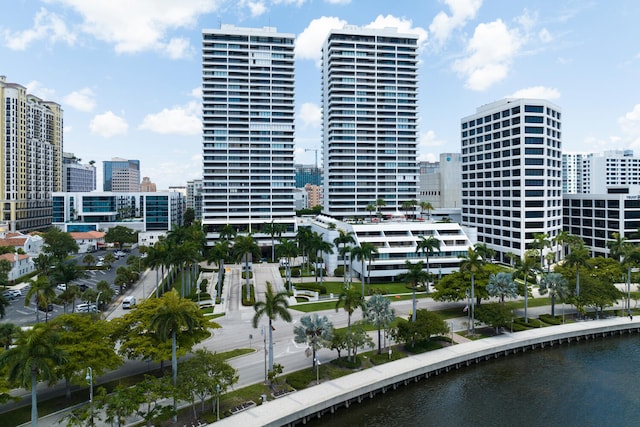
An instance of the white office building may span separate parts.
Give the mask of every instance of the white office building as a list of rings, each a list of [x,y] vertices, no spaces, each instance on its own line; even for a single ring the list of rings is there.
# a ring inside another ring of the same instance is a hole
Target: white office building
[[[259,238],[261,226],[272,222],[285,224],[289,233],[294,231],[294,204],[293,191],[295,182],[294,159],[294,35],[279,33],[273,28],[253,29],[222,25],[221,29],[203,30],[202,88],[203,94],[203,177],[202,222],[210,242],[218,237],[220,229],[229,223],[240,233],[257,233]]]
[[[629,194],[630,186],[640,186],[640,158],[634,157],[633,150],[609,150],[602,153],[578,154],[563,154],[563,192],[569,194]]]
[[[417,75],[418,59],[416,35],[399,33],[396,29],[376,29],[348,27],[340,30],[331,30],[323,46],[322,57],[323,148],[324,162],[324,212],[339,218],[368,215],[366,206],[384,198],[386,205],[381,212],[392,214],[398,211],[402,202],[417,199],[418,191],[417,142]]]
[[[462,224],[478,229],[478,241],[495,250],[497,260],[508,262],[505,254],[512,253],[522,257],[530,247],[535,234],[546,234],[551,240],[562,230],[561,137],[561,113],[559,107],[545,100],[535,99],[506,99],[479,107],[476,113],[461,120],[462,162]],[[560,257],[560,249],[555,245],[544,250],[543,254],[553,250]]]

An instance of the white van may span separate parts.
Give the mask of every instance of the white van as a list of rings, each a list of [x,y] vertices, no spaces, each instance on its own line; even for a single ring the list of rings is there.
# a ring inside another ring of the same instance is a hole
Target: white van
[[[122,304],[122,308],[125,309],[129,309],[134,308],[132,307],[136,305],[136,301],[135,297],[131,296],[126,296],[128,297],[125,297]]]

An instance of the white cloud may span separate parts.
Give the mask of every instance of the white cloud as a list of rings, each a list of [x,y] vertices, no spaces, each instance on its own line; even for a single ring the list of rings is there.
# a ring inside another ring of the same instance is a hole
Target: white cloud
[[[40,8],[34,18],[34,26],[30,29],[14,32],[8,31],[4,31],[2,35],[5,41],[6,46],[13,50],[25,50],[34,42],[44,40],[54,43],[60,41],[73,45],[76,40],[76,35],[68,29],[64,21],[59,15],[50,12],[44,8]]]
[[[142,165],[144,169],[145,176],[149,176],[158,184],[158,190],[168,190],[169,186],[178,183],[184,183],[184,181],[202,178],[202,154],[195,154],[189,157],[184,157],[182,152],[174,152],[172,158],[181,159],[174,161],[150,162],[146,162]]]
[[[538,34],[539,39],[543,42],[545,43],[549,43],[553,41],[553,37],[551,33],[545,28],[543,28]]]
[[[438,138],[433,130],[430,130],[423,132],[419,135],[418,154],[418,161],[429,161],[433,162],[438,160],[438,155],[433,152],[435,151],[442,151],[438,149],[434,150],[435,147],[441,147],[446,145],[446,141],[442,140]]]
[[[125,119],[116,115],[113,112],[109,111],[105,113],[97,115],[91,120],[89,126],[91,133],[96,134],[105,138],[109,138],[118,135],[126,134],[128,130],[128,125]]]
[[[281,4],[290,5],[294,5],[298,7],[302,6],[306,1],[307,0],[272,0],[272,4],[277,5]]]
[[[337,5],[346,5],[351,3],[351,0],[325,0],[325,4],[326,3]]]
[[[170,109],[164,109],[158,113],[154,114],[147,114],[138,128],[143,130],[147,130],[161,134],[194,135],[200,134],[202,130],[201,121],[198,115],[200,104],[195,101],[191,101],[185,106],[177,106]]]
[[[480,91],[485,90],[506,77],[514,57],[518,54],[523,43],[523,39],[517,30],[507,28],[503,21],[499,19],[493,22],[479,24],[476,29],[466,48],[467,57],[454,62],[453,69],[465,78],[467,88]]]
[[[50,89],[45,87],[38,81],[33,80],[25,85],[28,93],[39,97],[44,100],[52,100],[56,93],[54,89]]]
[[[442,44],[447,41],[451,34],[455,29],[463,27],[468,21],[476,17],[478,11],[482,5],[482,0],[444,0],[451,10],[451,16],[442,11],[437,14],[432,21],[429,28],[437,44]]]
[[[640,104],[636,104],[631,111],[628,112],[623,116],[618,119],[618,123],[623,134],[623,139],[629,142],[632,147],[636,149],[640,148]]]
[[[182,38],[173,38],[164,46],[164,50],[167,56],[172,59],[178,59],[192,56],[195,51],[191,45],[188,39]]]
[[[266,6],[262,0],[241,0],[238,5],[242,8],[243,7],[248,8],[250,13],[253,18],[258,17],[264,14],[267,10]]]
[[[320,107],[316,104],[307,102],[303,104],[300,108],[297,118],[302,122],[303,127],[308,127],[319,128],[321,124],[322,116],[322,112]]]
[[[297,59],[310,59],[316,61],[316,65],[320,66],[322,52],[321,51],[324,40],[326,39],[331,29],[342,29],[348,22],[336,17],[327,17],[323,17],[312,20],[309,24],[297,38],[295,48],[295,54]]]
[[[96,103],[94,99],[94,95],[93,91],[89,88],[83,88],[78,91],[75,91],[67,95],[63,98],[63,102],[69,105],[75,109],[80,111],[87,112],[91,112],[95,107]]]
[[[552,100],[560,98],[561,95],[559,90],[555,88],[551,88],[542,86],[535,86],[531,87],[525,88],[519,90],[508,96],[510,98],[518,98],[541,99]]]
[[[390,15],[385,16],[379,15],[375,20],[366,26],[368,28],[374,28],[378,29],[389,28],[396,28],[401,33],[417,34],[418,38],[418,47],[421,48],[426,42],[428,35],[426,30],[420,27],[413,27],[412,21],[404,18],[400,18]]]
[[[192,89],[189,95],[199,100],[203,99],[202,98],[202,88],[203,87],[199,86],[193,89]]]
[[[175,29],[195,27],[199,16],[217,10],[219,1],[215,0],[182,0],[178,2],[171,0],[94,0],[90,1],[82,0],[50,0],[48,1],[62,4],[73,9],[82,16],[81,30],[101,41],[114,44],[116,53],[134,53],[150,50],[162,52],[169,50],[169,55],[181,55],[190,50],[184,47],[186,40],[175,39],[167,41],[167,33]]]

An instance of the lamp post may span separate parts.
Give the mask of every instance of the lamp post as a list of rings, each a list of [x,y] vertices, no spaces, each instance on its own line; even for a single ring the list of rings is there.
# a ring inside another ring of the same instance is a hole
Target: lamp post
[[[99,292],[98,293],[98,294],[96,298],[96,304],[95,302],[96,311],[99,312],[99,308],[98,310],[99,305],[97,304],[99,304],[99,300],[100,296],[102,293],[102,291],[101,291]],[[90,367],[89,369],[91,369]]]
[[[268,380],[267,373],[267,355],[266,336],[265,326],[263,324],[261,330],[261,335],[263,336],[264,350],[264,383],[267,384],[267,378]]]
[[[470,318],[469,296],[469,289],[465,290],[467,306],[466,307],[468,319],[467,326],[467,334],[471,333],[470,332],[471,321]]]
[[[93,407],[93,376],[92,369],[91,367],[87,367],[86,375],[85,380],[89,383],[90,387],[89,401],[90,413],[90,426],[94,426]]]
[[[319,384],[319,371],[321,363],[318,358],[315,359],[316,365],[316,378],[317,376],[316,384]]]
[[[219,384],[216,384],[216,403],[217,421],[221,420],[220,419],[219,412],[219,401],[221,388]]]

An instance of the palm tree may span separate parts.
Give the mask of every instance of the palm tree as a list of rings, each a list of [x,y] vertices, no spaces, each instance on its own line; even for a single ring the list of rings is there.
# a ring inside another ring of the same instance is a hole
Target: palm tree
[[[534,267],[536,263],[535,257],[530,254],[525,253],[524,259],[516,258],[516,266],[515,264],[516,275],[522,275],[524,282],[524,315],[525,323],[528,323],[528,297],[529,291],[528,282],[528,278],[531,271]]]
[[[364,284],[366,279],[370,286],[370,278],[371,262],[373,259],[375,254],[378,254],[378,248],[373,244],[369,242],[363,242],[359,245],[351,249],[351,256],[355,259],[361,261],[361,275],[362,295],[365,295],[365,286]],[[365,271],[365,262],[368,262],[368,267]]]
[[[551,298],[551,316],[555,318],[555,306],[556,296],[564,300],[568,294],[568,289],[567,280],[559,273],[545,273],[540,280],[539,290],[540,294],[544,295],[548,292]]]
[[[13,347],[0,353],[0,367],[6,367],[9,382],[23,388],[31,390],[31,426],[38,426],[37,393],[37,382],[43,380],[53,384],[57,379],[55,367],[66,362],[66,358],[63,352],[58,348],[59,336],[50,326],[42,324],[36,324],[31,330],[19,331]]]
[[[323,254],[333,254],[333,244],[320,238],[320,240],[314,243],[317,253],[316,260],[316,272],[317,270],[317,260],[319,256],[321,264],[320,273],[320,285],[323,286],[323,281],[324,259]]]
[[[12,346],[17,335],[22,329],[16,325],[12,323],[0,323],[0,348],[7,350]]]
[[[375,203],[376,206],[378,211],[378,214],[381,214],[381,208],[385,207],[387,206],[386,202],[384,198],[378,198]]]
[[[225,224],[221,229],[219,233],[219,239],[223,240],[227,240],[231,241],[232,240],[236,237],[237,233],[237,232],[233,226],[229,224]]]
[[[312,364],[312,368],[318,369],[316,354],[317,351],[332,340],[333,326],[326,316],[319,316],[315,312],[311,315],[303,316],[300,320],[300,325],[294,327],[294,342],[302,344],[305,343],[311,348],[313,357]]]
[[[217,298],[221,298],[221,292],[222,282],[225,266],[224,268],[225,259],[229,257],[230,248],[230,244],[228,240],[221,239],[216,242],[209,252],[208,262],[213,262],[217,263],[218,267],[217,294]]]
[[[339,230],[339,236],[334,239],[334,245],[339,248],[339,252],[343,258],[343,267],[344,265],[343,274],[343,284],[346,288],[347,267],[347,263],[346,254],[349,253],[348,246],[356,243],[353,232],[346,232],[343,230]],[[340,249],[340,244],[342,246]]]
[[[428,278],[426,286],[426,291],[429,292],[429,281],[431,276],[430,271],[430,263],[429,261],[430,255],[434,253],[434,251],[440,251],[440,247],[441,243],[439,239],[438,239],[432,235],[428,236],[429,237],[420,236],[420,240],[417,242],[416,253],[421,252],[426,256],[426,260],[427,274]]]
[[[458,257],[463,260],[460,263],[460,271],[470,273],[471,277],[471,303],[470,312],[471,316],[470,325],[472,334],[475,334],[475,274],[482,272],[484,264],[484,261],[477,251],[473,248],[468,248],[467,254]]]
[[[165,341],[170,339],[172,348],[172,363],[173,385],[176,386],[177,380],[177,335],[185,331],[192,332],[202,327],[201,319],[202,315],[197,306],[194,302],[180,297],[175,289],[174,289],[162,295],[162,303],[158,308],[155,314],[151,319],[149,326],[150,330],[155,331],[159,338]],[[177,407],[175,398],[174,396],[173,408],[177,415]]]
[[[580,296],[580,267],[584,267],[589,268],[590,264],[588,263],[589,257],[589,251],[582,240],[571,243],[569,252],[565,258],[565,262],[567,266],[575,268],[576,274],[576,283],[575,294],[578,299]]]
[[[164,269],[167,264],[168,253],[166,244],[164,239],[157,242],[152,246],[147,248],[145,262],[146,266],[155,269],[156,275],[156,298],[159,297],[159,293],[161,285],[161,281],[158,275],[160,270],[162,279],[164,279]]]
[[[309,227],[299,227],[296,238],[298,243],[299,250],[303,258],[303,262],[308,265],[309,253],[309,247],[312,235],[312,233]]]
[[[377,209],[376,205],[371,203],[367,205],[365,209],[369,212],[370,216],[370,220],[372,220],[373,214]]]
[[[382,327],[387,327],[395,318],[395,313],[394,309],[390,307],[390,299],[380,294],[375,294],[366,302],[365,306],[364,317],[367,321],[372,323],[376,326],[378,333],[378,354],[381,354],[381,331]]]
[[[245,288],[246,298],[247,302],[251,299],[250,292],[250,285],[249,256],[250,255],[260,259],[260,250],[254,238],[250,235],[239,235],[234,238],[233,251],[236,260],[240,262],[244,259],[245,265],[246,284]]]
[[[412,264],[409,260],[406,260],[405,263],[407,267],[407,272],[400,275],[401,279],[407,284],[411,286],[413,294],[412,297],[412,322],[416,322],[416,311],[417,305],[416,290],[419,285],[427,281],[428,277],[426,273],[423,269],[424,265],[422,261],[417,262],[416,264]]]
[[[637,266],[640,262],[640,248],[637,247],[626,241],[622,248],[622,264],[627,266],[627,271],[627,311],[630,315],[631,283],[631,271],[633,267]]]
[[[357,308],[361,308],[364,312],[365,308],[365,300],[362,294],[354,286],[350,286],[344,289],[339,296],[335,307],[337,312],[341,306],[344,308],[348,315],[347,334],[350,335],[351,317],[352,315]],[[350,349],[347,356],[350,361]]]
[[[401,203],[401,209],[404,210],[407,218],[410,216],[409,211],[413,209],[415,205],[415,200],[408,200]]]
[[[561,258],[563,259],[565,255],[565,247],[566,245],[569,241],[571,237],[569,236],[571,236],[568,232],[563,230],[558,233],[552,240],[557,245],[559,244],[561,247]]]
[[[10,305],[9,304],[9,300],[8,302],[7,298],[2,295],[0,295],[0,318],[4,318],[6,314],[6,306]]]
[[[286,226],[280,223],[276,223],[272,220],[271,222],[264,223],[262,227],[262,233],[270,235],[272,243],[272,251],[271,262],[275,262],[275,237],[280,237],[285,230],[286,232]]]
[[[285,267],[285,273],[287,285],[287,289],[290,289],[291,283],[291,273],[290,266],[293,258],[298,257],[298,247],[294,240],[282,239],[276,249],[279,258],[285,258],[287,261]]]
[[[611,257],[615,259],[620,262],[625,250],[625,246],[628,240],[618,232],[613,232],[612,234],[613,240],[607,241],[607,247],[609,248]]]
[[[532,243],[532,248],[539,250],[540,262],[540,267],[542,271],[544,268],[544,249],[547,247],[551,247],[551,242],[547,233],[535,233],[533,236],[534,239]]]
[[[35,307],[36,323],[39,323],[39,307],[45,307],[45,312],[48,317],[48,311],[46,311],[46,307],[56,296],[54,285],[50,282],[48,277],[44,275],[38,275],[36,279],[30,281],[30,287],[25,297],[25,307],[29,306],[31,302],[31,298],[34,297],[36,308]]]
[[[292,318],[288,308],[288,301],[289,295],[287,291],[275,292],[271,283],[267,281],[266,286],[265,301],[257,301],[254,305],[255,314],[253,318],[253,327],[257,328],[259,321],[265,314],[268,319],[269,340],[268,365],[269,372],[273,372],[273,339],[272,334],[273,328],[272,324],[278,317],[287,322],[291,322]]]
[[[430,213],[433,209],[433,205],[430,202],[426,201],[421,201],[419,205],[421,209],[421,212],[425,212],[426,211],[428,215],[428,219],[430,219]]]
[[[490,274],[487,286],[487,292],[492,296],[499,297],[502,305],[504,305],[505,297],[512,298],[518,295],[516,282],[515,284],[512,274],[507,272],[500,272],[496,274]]]

